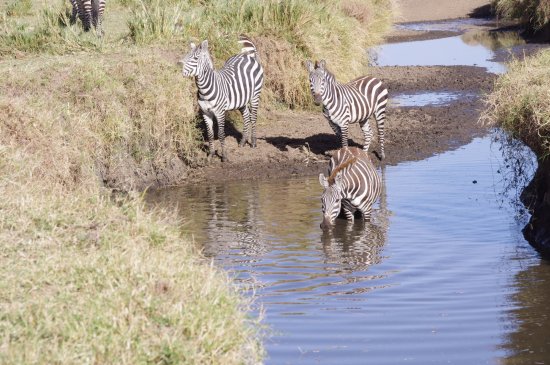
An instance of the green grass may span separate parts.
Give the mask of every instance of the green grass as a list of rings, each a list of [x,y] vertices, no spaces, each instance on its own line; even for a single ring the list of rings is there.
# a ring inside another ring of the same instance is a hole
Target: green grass
[[[42,163],[30,147],[24,150],[2,143],[0,147],[0,224],[0,348],[0,364],[80,364],[103,363],[130,364],[240,364],[257,361],[260,353],[254,328],[245,313],[248,304],[242,300],[225,275],[199,257],[196,250],[179,231],[179,223],[174,214],[146,211],[139,198],[130,196],[113,200],[108,190],[101,189],[92,181],[75,186],[54,179],[42,173]]]
[[[509,71],[498,78],[495,83],[494,91],[487,98],[487,109],[482,118],[485,123],[501,127],[517,138],[521,139],[541,157],[547,157],[550,153],[550,106],[548,102],[550,98],[550,85],[548,81],[550,77],[550,51],[544,50],[534,56],[528,57],[523,60],[515,60],[509,64]]]

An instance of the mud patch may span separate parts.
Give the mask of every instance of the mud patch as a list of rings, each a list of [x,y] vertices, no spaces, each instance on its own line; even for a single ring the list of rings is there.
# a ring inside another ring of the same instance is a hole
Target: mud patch
[[[230,161],[224,164],[216,157],[210,165],[193,171],[188,181],[259,179],[292,176],[305,176],[325,171],[328,159],[333,151],[339,148],[339,142],[319,109],[311,112],[279,111],[271,111],[266,118],[270,121],[257,126],[258,144],[256,149],[248,147],[239,148],[237,142],[242,137],[237,128],[229,128],[226,143]],[[434,154],[464,145],[476,137],[486,133],[486,129],[477,123],[482,104],[480,96],[468,96],[444,106],[399,107],[389,104],[386,126],[386,164],[392,164],[407,161],[424,159]],[[478,67],[396,67],[371,67],[371,74],[384,80],[391,93],[446,90],[472,95],[479,95],[490,90],[495,76]],[[362,146],[363,142],[362,134],[358,125],[352,125],[350,129],[350,145]],[[376,139],[371,146],[372,160],[378,163],[378,159],[374,152],[379,151]],[[220,147],[217,140],[215,146]]]

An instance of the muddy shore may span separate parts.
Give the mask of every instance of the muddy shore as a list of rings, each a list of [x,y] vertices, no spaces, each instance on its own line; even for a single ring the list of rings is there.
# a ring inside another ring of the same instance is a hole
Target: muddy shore
[[[386,165],[423,159],[446,150],[458,147],[485,133],[486,129],[478,123],[478,116],[483,106],[482,95],[491,89],[495,75],[487,72],[484,68],[464,66],[404,67],[393,66],[389,67],[372,67],[369,72],[385,82],[391,94],[442,91],[460,92],[469,95],[447,105],[441,106],[401,107],[390,102],[387,112],[386,131]],[[205,180],[228,180],[257,179],[312,175],[325,171],[331,152],[340,147],[339,143],[320,110],[312,112],[272,111],[266,119],[270,121],[257,126],[258,145],[255,149],[248,147],[240,148],[236,145],[242,134],[234,128],[228,127],[226,141],[230,161],[222,164],[219,158],[214,158],[209,166],[193,169],[186,181],[193,183]],[[350,129],[350,144],[359,146],[364,143],[359,125],[352,125]],[[379,163],[375,152],[379,150],[376,137],[371,146],[371,155],[374,162]]]

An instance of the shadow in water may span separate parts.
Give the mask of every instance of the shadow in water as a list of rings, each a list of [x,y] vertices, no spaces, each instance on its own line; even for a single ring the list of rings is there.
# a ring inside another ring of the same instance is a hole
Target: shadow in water
[[[523,230],[524,238],[546,258],[550,258],[550,161],[547,159],[540,163],[532,180],[521,194],[521,200],[532,215],[528,223]]]

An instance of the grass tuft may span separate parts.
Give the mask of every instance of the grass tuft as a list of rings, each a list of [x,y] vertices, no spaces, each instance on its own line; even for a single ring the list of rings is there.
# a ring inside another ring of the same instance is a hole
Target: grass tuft
[[[493,0],[493,6],[499,15],[506,18],[519,19],[528,24],[533,31],[537,31],[548,25],[550,22],[550,1],[546,0]]]
[[[534,56],[528,57],[523,60],[516,60],[510,63],[508,72],[500,76],[496,81],[494,91],[486,98],[487,109],[480,119],[486,124],[500,127],[511,133],[515,137],[521,139],[541,157],[549,156],[550,152],[550,106],[548,102],[550,98],[550,86],[547,81],[550,77],[550,51],[544,50]]]

